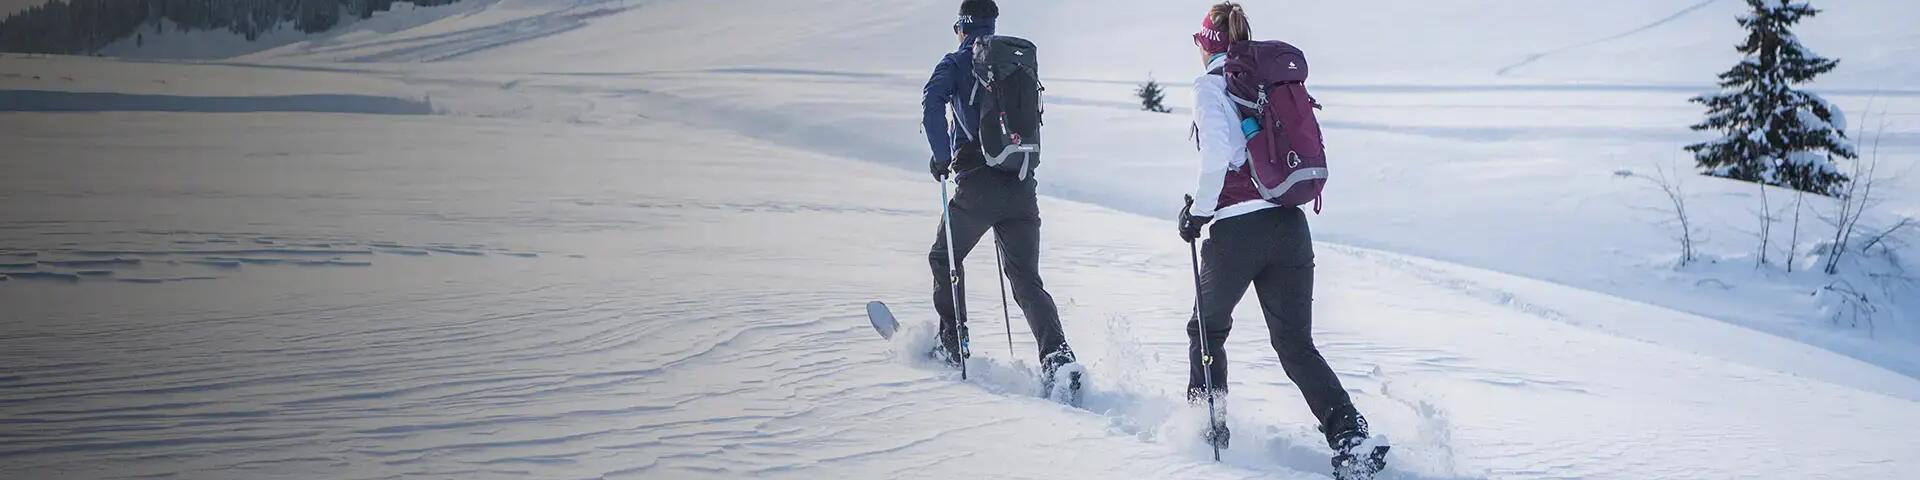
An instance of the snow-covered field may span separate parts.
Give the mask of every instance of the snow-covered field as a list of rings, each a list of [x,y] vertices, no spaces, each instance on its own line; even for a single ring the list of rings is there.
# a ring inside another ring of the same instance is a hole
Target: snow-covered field
[[[930,341],[926,252],[940,211],[916,117],[923,71],[951,46],[949,2],[469,0],[440,17],[396,18],[213,62],[0,56],[0,440],[0,478],[1221,478],[1325,478],[1326,452],[1246,302],[1233,342],[1235,446],[1215,465],[1197,440],[1202,415],[1179,400],[1192,278],[1170,219],[1192,174],[1185,116],[1139,113],[1128,91],[1153,73],[1179,110],[1196,60],[1186,37],[1209,1],[1007,3],[1002,32],[1038,39],[1050,74],[1043,273],[1094,382],[1085,411],[1034,398],[1032,345],[1017,317],[1008,354],[990,282],[973,282],[975,374],[969,382],[918,359]],[[1301,5],[1292,15],[1250,4],[1257,35],[1293,39],[1314,57],[1337,172],[1319,217],[1316,337],[1375,428],[1395,441],[1389,478],[1907,478],[1920,464],[1920,309],[1905,249],[1860,259],[1850,280],[1877,282],[1875,327],[1836,325],[1825,274],[1752,268],[1757,189],[1706,178],[1687,179],[1709,262],[1678,269],[1658,190],[1615,173],[1681,167],[1700,108],[1684,103],[1732,61],[1740,2],[1625,1],[1597,11],[1568,2],[1484,1]],[[1884,169],[1904,172],[1920,154],[1920,90],[1913,2],[1834,2],[1801,33],[1810,46],[1845,63],[1820,89],[1880,136]],[[1920,214],[1920,179],[1888,178],[1875,222]],[[892,345],[872,334],[861,304],[887,300],[910,329]],[[1830,236],[1829,226],[1807,219],[1802,237]]]

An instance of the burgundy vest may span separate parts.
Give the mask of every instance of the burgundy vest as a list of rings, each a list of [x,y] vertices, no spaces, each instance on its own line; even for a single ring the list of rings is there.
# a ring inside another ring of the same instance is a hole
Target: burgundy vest
[[[1264,201],[1255,187],[1247,166],[1244,164],[1239,167],[1228,171],[1225,175],[1216,210],[1249,201]]]

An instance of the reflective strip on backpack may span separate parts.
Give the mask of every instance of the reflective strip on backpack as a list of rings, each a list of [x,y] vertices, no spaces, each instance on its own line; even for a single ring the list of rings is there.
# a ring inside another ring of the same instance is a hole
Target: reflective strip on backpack
[[[1259,103],[1243,99],[1229,92],[1227,95],[1233,102],[1243,107],[1257,112],[1261,110],[1263,106]]]
[[[1312,180],[1324,180],[1328,178],[1328,168],[1311,168],[1296,170],[1280,185],[1272,189],[1266,188],[1256,175],[1252,175],[1254,169],[1249,168],[1249,175],[1254,178],[1253,183],[1263,199],[1275,199],[1284,194],[1300,183]]]
[[[1041,152],[1041,148],[1040,144],[1023,144],[1021,145],[1010,145],[1003,149],[998,155],[987,158],[987,163],[992,166],[998,166],[1004,163],[1008,157],[1014,154],[1021,153],[1028,153],[1036,155]]]

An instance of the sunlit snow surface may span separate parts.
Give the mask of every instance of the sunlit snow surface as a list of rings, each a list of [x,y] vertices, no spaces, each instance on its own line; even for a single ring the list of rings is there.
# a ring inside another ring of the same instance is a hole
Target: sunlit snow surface
[[[1048,81],[1050,162],[1043,169],[1044,275],[1091,380],[1084,411],[1040,399],[1030,337],[1016,308],[1009,354],[987,256],[972,260],[973,358],[969,381],[921,359],[931,343],[927,249],[937,231],[938,187],[924,176],[917,93],[926,68],[949,44],[950,5],[860,1],[616,2],[501,0],[416,26],[285,45],[218,65],[0,56],[0,107],[24,105],[25,91],[84,109],[74,93],[121,95],[111,112],[0,112],[0,478],[1325,478],[1328,452],[1267,344],[1254,301],[1242,304],[1232,342],[1234,445],[1216,465],[1198,439],[1204,412],[1184,406],[1184,322],[1192,301],[1187,252],[1168,221],[1192,173],[1185,117],[1134,112],[1127,92],[1153,68],[1177,108],[1188,104],[1186,36],[1207,2],[1137,2],[1135,16],[1077,1],[1032,7],[1058,22],[1037,36],[1058,76]],[[1717,263],[1675,272],[1656,193],[1613,173],[1680,163],[1697,95],[1732,43],[1731,2],[1642,2],[1585,16],[1533,2],[1480,1],[1471,6],[1311,7],[1324,18],[1439,18],[1396,29],[1336,29],[1250,7],[1258,23],[1287,25],[1315,55],[1331,150],[1343,155],[1317,233],[1316,339],[1376,429],[1395,442],[1388,478],[1904,478],[1920,448],[1920,362],[1911,346],[1920,329],[1895,316],[1873,334],[1826,323],[1807,276],[1753,272],[1746,262],[1752,191],[1712,180],[1691,180]],[[1882,154],[1913,156],[1920,100],[1904,58],[1920,41],[1895,24],[1906,2],[1864,2],[1805,38],[1814,49],[1860,66],[1824,92],[1858,124],[1888,123]],[[1595,66],[1642,45],[1680,45],[1639,74]],[[1439,32],[1461,57],[1428,69],[1395,61]],[[894,343],[881,341],[863,317],[868,300],[888,301],[904,324]],[[377,98],[424,110],[349,110],[311,94]],[[1916,212],[1914,186],[1889,187],[1887,215]],[[1491,23],[1511,38],[1463,33]],[[1036,20],[1008,18],[1007,29],[1037,30]]]

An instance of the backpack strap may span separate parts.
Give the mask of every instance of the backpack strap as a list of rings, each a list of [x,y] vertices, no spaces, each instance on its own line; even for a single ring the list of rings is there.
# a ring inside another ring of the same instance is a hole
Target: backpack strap
[[[975,80],[970,87],[966,102],[967,105],[977,110],[979,106],[978,95],[984,83],[976,73],[969,72],[969,76]],[[959,125],[961,132],[966,135],[969,141],[978,141],[979,139],[975,132],[969,130],[965,121],[959,118],[962,112],[955,110],[955,123]]]
[[[1256,112],[1260,111],[1264,102],[1264,97],[1260,102],[1256,102],[1241,98],[1231,92],[1231,88],[1226,88],[1225,92],[1230,99],[1240,106]],[[1210,71],[1209,74],[1218,76],[1225,77],[1224,66]]]
[[[1033,75],[1036,86],[1038,90],[1036,96],[1039,100],[1037,107],[1037,112],[1039,116],[1037,119],[1040,125],[1044,126],[1045,105],[1044,94],[1046,90],[1043,82],[1039,77],[1036,72],[1028,72]]]
[[[1261,110],[1263,107],[1262,103],[1247,100],[1233,94],[1229,91],[1227,95],[1231,100],[1240,106],[1256,112]]]

